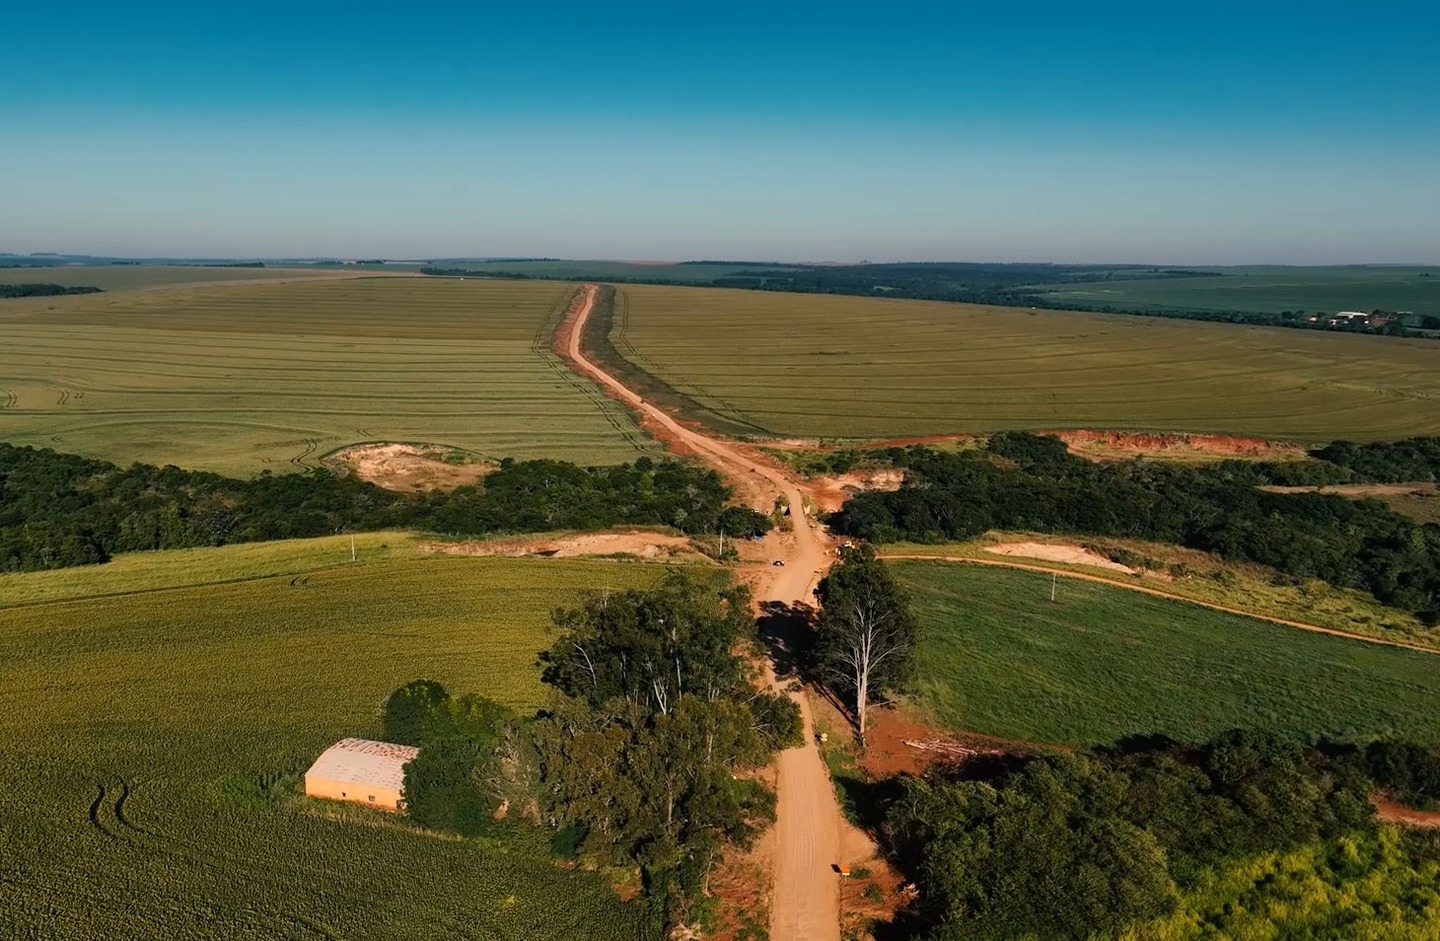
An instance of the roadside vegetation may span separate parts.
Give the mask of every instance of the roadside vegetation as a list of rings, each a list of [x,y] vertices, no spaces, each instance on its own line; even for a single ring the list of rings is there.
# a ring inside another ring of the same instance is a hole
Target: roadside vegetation
[[[586,468],[555,461],[505,461],[479,485],[420,495],[397,494],[351,477],[325,471],[239,480],[204,472],[139,465],[124,468],[72,455],[0,444],[0,573],[103,563],[118,553],[311,537],[341,532],[410,528],[451,535],[475,535],[605,527],[622,524],[662,524],[690,534],[719,533],[740,537],[769,531],[768,519],[747,507],[727,506],[731,491],[715,472],[684,461],[641,458],[631,465]]]
[[[672,925],[705,923],[711,907],[704,886],[725,845],[747,847],[774,818],[775,795],[755,774],[779,749],[800,743],[799,709],[787,697],[758,690],[746,661],[734,652],[755,643],[747,590],[714,590],[712,583],[674,572],[653,589],[588,595],[578,607],[557,610],[553,619],[562,633],[543,657],[545,681],[564,695],[534,718],[523,718],[479,696],[453,696],[434,681],[416,680],[395,691],[386,703],[385,733],[393,740],[420,745],[420,753],[406,768],[407,815],[418,824],[476,837],[539,832],[556,852],[587,864],[638,871],[648,929],[642,937],[658,938]]]
[[[626,409],[568,370],[549,344],[576,289],[570,284],[395,277],[341,278],[321,271],[287,283],[197,284],[87,296],[0,301],[0,440],[55,448],[125,464],[136,461],[247,476],[268,469],[280,474],[316,467],[329,452],[364,442],[438,445],[486,459],[558,459],[585,465],[620,463],[662,451],[639,430]],[[276,277],[269,269],[167,269],[187,278]],[[140,279],[156,269],[116,266],[117,274]]]
[[[137,936],[262,939],[316,935],[405,939],[473,934],[505,941],[635,941],[644,914],[621,903],[606,873],[558,867],[547,838],[459,841],[412,828],[390,814],[303,799],[299,776],[323,749],[346,735],[377,738],[383,730],[380,706],[391,691],[415,676],[433,677],[450,689],[477,691],[513,711],[534,711],[549,699],[535,658],[560,637],[549,618],[554,607],[579,605],[587,592],[616,594],[657,584],[669,567],[587,561],[430,557],[321,568],[274,577],[0,610],[0,734],[9,782],[0,792],[7,881],[0,934],[25,936],[22,926],[41,924],[54,936],[83,940]],[[104,580],[105,567],[73,571]]]

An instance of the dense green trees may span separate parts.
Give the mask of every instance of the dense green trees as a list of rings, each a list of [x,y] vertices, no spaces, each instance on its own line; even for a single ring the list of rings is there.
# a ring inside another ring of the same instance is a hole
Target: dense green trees
[[[1320,752],[1268,737],[1232,731],[1201,747],[1167,742],[1138,742],[1085,754],[1045,756],[977,780],[942,776],[927,780],[905,779],[889,810],[884,830],[893,850],[921,886],[921,916],[930,938],[1086,938],[1167,913],[1179,889],[1193,884],[1205,868],[1229,860],[1303,845],[1371,827],[1370,782],[1349,763],[1328,761]]]
[[[543,678],[567,694],[600,709],[613,700],[623,700],[628,706],[668,715],[686,694],[710,700],[740,694],[747,686],[742,662],[731,651],[752,628],[748,592],[742,586],[718,592],[712,586],[677,571],[671,571],[655,590],[627,591],[591,599],[578,609],[556,611],[555,624],[565,632],[544,657],[547,666]]]
[[[970,539],[992,528],[1141,538],[1174,543],[1217,553],[1226,558],[1265,564],[1295,578],[1318,578],[1338,586],[1363,589],[1387,604],[1410,610],[1431,623],[1440,617],[1440,528],[1415,524],[1378,502],[1314,493],[1273,493],[1258,488],[1269,481],[1268,468],[1234,460],[1196,467],[1145,461],[1098,465],[1069,455],[1057,439],[1015,433],[995,436],[984,451],[945,453],[919,447],[893,453],[891,458],[906,469],[906,482],[897,493],[869,492],[853,496],[831,520],[836,530],[881,542],[905,539],[926,542]]]
[[[14,298],[101,293],[101,288],[90,286],[67,286],[51,283],[12,283],[10,284],[0,284],[0,298]]]
[[[754,635],[748,594],[744,588],[717,589],[715,583],[675,571],[652,590],[590,595],[579,607],[554,613],[561,635],[543,656],[545,679],[565,695],[556,705],[530,720],[520,720],[479,697],[451,697],[439,684],[420,679],[394,691],[383,710],[385,732],[395,741],[419,741],[420,755],[407,766],[406,793],[410,816],[425,825],[475,835],[510,826],[540,826],[553,833],[552,846],[595,863],[639,867],[649,900],[673,918],[684,918],[724,844],[746,845],[774,818],[775,796],[753,772],[768,762],[774,750],[800,743],[798,707],[786,697],[755,689],[739,651]]]
[[[745,507],[728,507],[729,490],[715,472],[687,462],[642,458],[629,465],[586,469],[557,461],[505,461],[481,486],[410,497],[326,471],[238,480],[210,473],[136,464],[128,468],[53,451],[0,444],[0,573],[102,562],[119,552],[215,545],[397,527],[411,527],[457,535],[595,528],[624,524],[669,525],[688,533],[748,534],[768,525],[766,518]]]
[[[882,691],[899,687],[910,674],[919,625],[899,584],[868,546],[845,551],[842,559],[818,585],[817,595],[821,605],[813,646],[815,669],[836,690],[854,703],[857,729],[862,748],[865,743],[868,705]]]

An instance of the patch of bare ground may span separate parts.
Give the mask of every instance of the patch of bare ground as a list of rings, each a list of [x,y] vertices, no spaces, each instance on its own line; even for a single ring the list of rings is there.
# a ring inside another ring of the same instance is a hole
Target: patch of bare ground
[[[1089,566],[1130,575],[1139,574],[1138,570],[1114,561],[1087,548],[1072,545],[1031,542],[1016,542],[984,546],[984,551],[995,555],[1022,557],[1069,564]]]
[[[1051,432],[1064,441],[1073,454],[1099,461],[1119,461],[1141,456],[1174,460],[1208,461],[1231,458],[1277,461],[1305,459],[1307,450],[1301,444],[1271,441],[1263,438],[1213,434],[1115,432],[1083,429]]]
[[[1438,485],[1434,483],[1415,483],[1389,484],[1349,484],[1318,486],[1291,486],[1269,485],[1262,486],[1258,489],[1278,493],[1311,493],[1332,494],[1356,498],[1398,496],[1426,496],[1436,494]]]
[[[1383,822],[1407,826],[1429,828],[1440,827],[1440,811],[1430,811],[1411,808],[1392,801],[1380,795],[1375,795],[1372,800],[1376,808],[1378,818]]]
[[[327,458],[325,462],[348,471],[358,478],[388,490],[405,493],[414,493],[451,489],[479,484],[496,466],[488,462],[468,463],[453,463],[454,450],[438,446],[402,444],[364,444],[337,451]]]
[[[904,470],[889,468],[878,468],[867,470],[857,470],[834,476],[812,478],[801,483],[801,489],[816,507],[823,512],[837,512],[851,496],[861,492],[873,490],[891,492],[899,490],[904,480]]]
[[[431,542],[418,544],[417,548],[424,551],[450,555],[565,558],[621,555],[656,561],[699,561],[706,558],[696,550],[689,537],[646,531],[627,531],[506,537],[458,542]]]

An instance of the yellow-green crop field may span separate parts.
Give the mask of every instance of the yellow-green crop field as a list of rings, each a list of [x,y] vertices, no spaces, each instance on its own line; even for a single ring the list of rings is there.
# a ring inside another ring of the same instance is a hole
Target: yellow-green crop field
[[[270,562],[296,574],[254,578],[262,562],[249,546],[214,550],[208,563],[190,552],[147,555],[161,573],[154,584],[207,576],[214,583],[90,597],[117,588],[106,567],[83,570],[109,582],[52,589],[50,603],[13,605],[27,593],[7,589],[13,576],[0,577],[0,747],[7,782],[0,790],[0,937],[85,939],[464,938],[527,941],[636,938],[640,913],[621,904],[604,876],[556,867],[539,836],[489,844],[421,833],[382,813],[304,799],[296,778],[327,745],[346,735],[377,736],[381,701],[395,686],[422,675],[526,709],[544,702],[535,655],[553,640],[548,614],[588,589],[639,587],[658,579],[664,567],[639,563],[414,556],[380,554],[379,544],[362,546],[361,564],[330,565],[336,545],[310,540],[298,546],[278,545]],[[304,555],[313,554],[319,567],[303,571]]]
[[[66,265],[53,267],[0,268],[0,284],[23,283],[49,283],[72,287],[81,286],[97,287],[107,291],[220,282],[250,282],[307,279],[353,278],[357,273],[353,270],[330,268],[256,268],[189,265]]]
[[[633,285],[620,287],[611,338],[620,355],[699,405],[689,416],[762,435],[875,439],[948,433],[1075,428],[1230,433],[1309,441],[1387,439],[1440,432],[1440,342],[1210,323],[899,300]]]
[[[341,446],[372,441],[440,444],[483,458],[558,458],[585,464],[620,463],[653,449],[624,409],[572,374],[549,350],[549,339],[576,287],[557,283],[428,279],[400,277],[190,286],[0,301],[0,441],[49,447],[125,463],[143,461],[243,475],[304,469]]]

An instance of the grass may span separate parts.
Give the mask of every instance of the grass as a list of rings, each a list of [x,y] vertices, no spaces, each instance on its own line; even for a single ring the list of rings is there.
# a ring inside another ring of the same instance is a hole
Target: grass
[[[282,473],[314,466],[326,453],[353,443],[376,441],[441,444],[480,458],[558,458],[585,464],[619,463],[655,450],[623,408],[571,373],[549,350],[550,336],[576,288],[556,283],[383,278],[194,287],[0,302],[0,439],[127,462],[167,463],[243,476],[267,469]]]
[[[423,675],[527,709],[543,702],[535,654],[550,642],[549,611],[575,600],[581,589],[648,585],[664,570],[659,566],[582,561],[401,557],[277,577],[0,609],[0,746],[8,782],[0,792],[0,855],[5,859],[0,937],[339,938],[634,939],[640,914],[620,904],[605,876],[558,868],[539,842],[469,843],[422,833],[377,812],[306,800],[296,794],[298,776],[325,746],[345,735],[376,736],[380,702],[398,684]],[[209,574],[219,580],[256,572],[255,561],[222,549]],[[77,597],[113,587],[113,574],[88,568],[102,585],[70,588]]]
[[[1012,562],[1029,566],[1094,575],[1255,614],[1440,649],[1440,629],[1426,627],[1411,613],[1382,605],[1366,592],[1335,587],[1317,579],[1298,582],[1262,565],[1227,562],[1211,554],[1170,545],[1139,540],[1075,536],[1065,537],[1024,533],[992,533],[971,542],[927,545],[900,543],[880,547],[882,555],[954,557],[996,560],[1002,557],[985,550],[989,546],[1020,541],[1070,546],[1085,545],[1103,557],[1117,556],[1116,561],[1138,568],[1124,559],[1128,556],[1149,560],[1145,575],[1128,575],[1091,566],[1014,556]]]
[[[1128,735],[1159,732],[1181,740],[1203,739],[1235,726],[1307,738],[1326,736],[1358,740],[1390,734],[1432,744],[1440,742],[1440,719],[1432,707],[1440,693],[1440,660],[1431,655],[1312,633],[1093,583],[1061,580],[1056,603],[1050,602],[1051,577],[1044,574],[989,567],[925,562],[894,563],[896,575],[911,593],[925,633],[918,654],[917,694],[920,705],[948,727],[1013,739],[1069,745],[1108,743]]]
[[[1440,342],[1160,319],[881,299],[634,285],[621,287],[611,338],[622,357],[673,387],[677,398],[698,403],[686,417],[749,428],[756,435],[864,439],[1017,429],[1091,428],[1245,434],[1307,441],[1388,439],[1440,431]]]
[[[1114,281],[1043,287],[1048,300],[1059,303],[1094,304],[1177,310],[1229,310],[1271,314],[1301,310],[1311,314],[1350,310],[1368,312],[1375,309],[1409,311],[1423,315],[1440,315],[1440,267],[1375,266],[1289,267],[1278,266],[1214,268],[1222,277],[1209,277]]]
[[[7,574],[0,578],[0,608],[65,601],[309,573],[336,566],[351,566],[351,535],[312,538],[241,544],[216,548],[200,548],[121,554],[103,565]],[[386,560],[421,557],[415,534],[391,531],[354,534],[356,564],[363,566]]]

